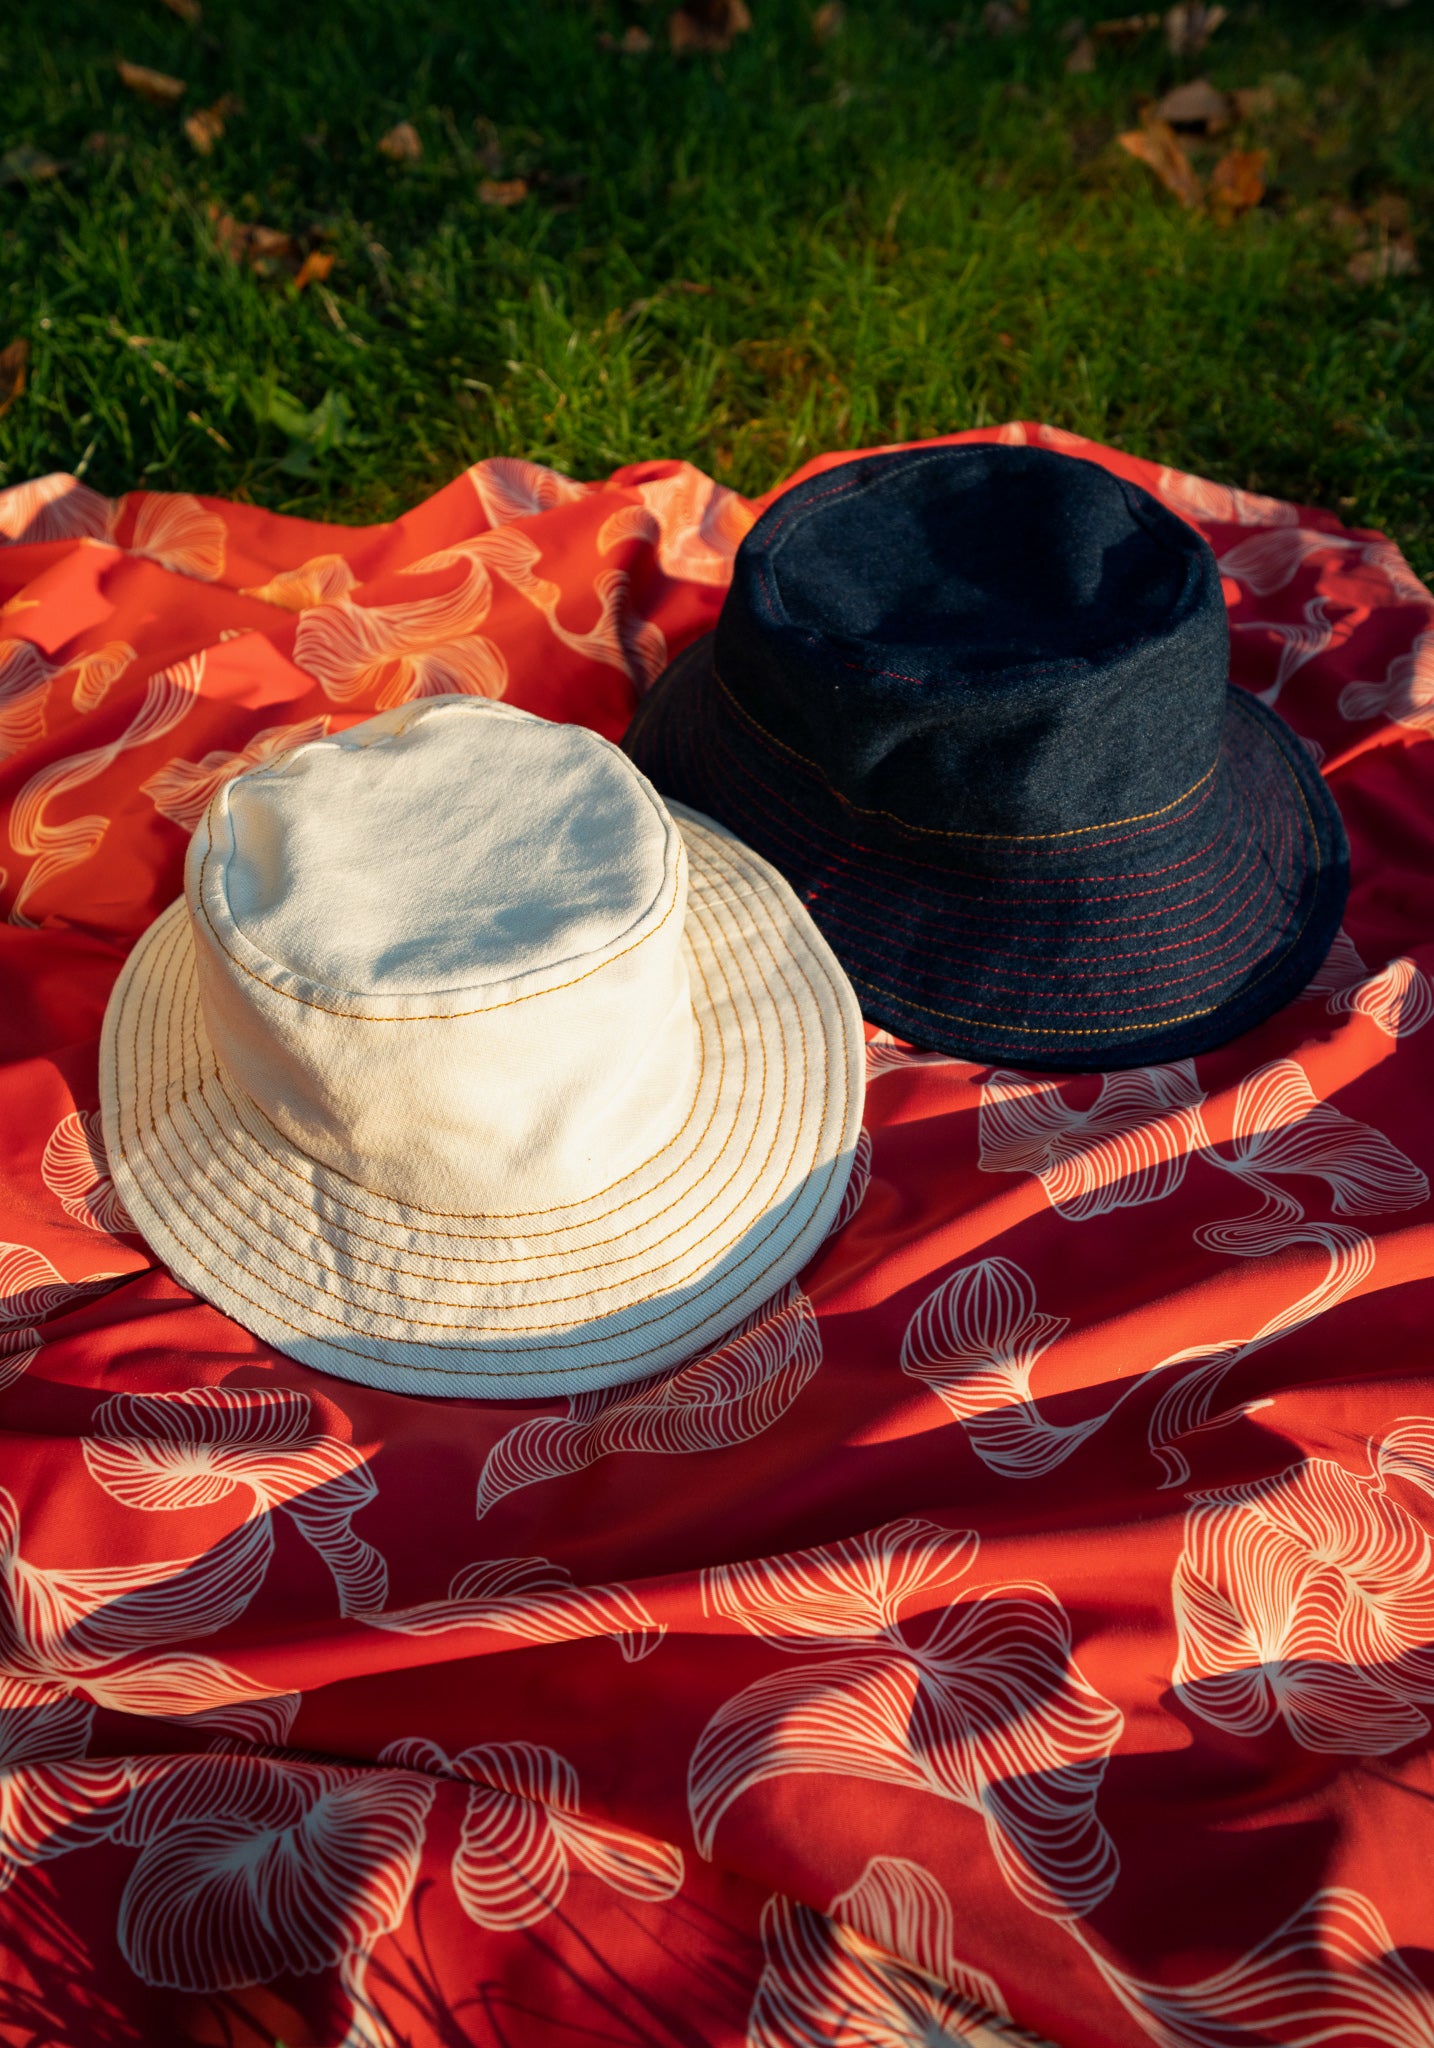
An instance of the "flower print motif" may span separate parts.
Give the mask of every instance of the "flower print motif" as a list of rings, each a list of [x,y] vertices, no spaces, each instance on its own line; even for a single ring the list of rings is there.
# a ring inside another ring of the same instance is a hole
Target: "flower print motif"
[[[989,1468],[1008,1477],[1037,1477],[1059,1465],[1107,1420],[1114,1407],[1077,1423],[1058,1426],[1042,1415],[1031,1394],[1031,1374],[1040,1357],[1068,1326],[1068,1319],[1039,1313],[1033,1285],[1023,1269],[1003,1257],[993,1257],[956,1269],[928,1295],[909,1322],[899,1355],[903,1374],[927,1384],[964,1426],[973,1448]]]
[[[1413,601],[1429,601],[1430,595],[1393,545],[1386,542],[1362,542],[1354,538],[1296,526],[1284,526],[1242,539],[1218,558],[1220,572],[1238,582],[1253,595],[1265,596],[1287,585],[1306,561],[1320,554],[1356,554],[1360,563],[1383,574],[1395,598]]]
[[[199,1386],[169,1395],[115,1394],[99,1405],[82,1448],[89,1474],[114,1498],[141,1511],[162,1512],[209,1506],[243,1489],[251,1495],[250,1519],[272,1551],[271,1514],[283,1511],[330,1569],[343,1615],[366,1617],[387,1595],[387,1567],[381,1555],[353,1531],[353,1518],[377,1496],[377,1486],[361,1451],[314,1426],[310,1397],[296,1390]]]
[[[135,649],[127,643],[113,641],[89,653],[78,656],[65,666],[74,671],[75,678],[72,691],[72,703],[77,713],[86,714],[98,708],[113,685],[137,658]]]
[[[31,859],[31,865],[17,893],[10,914],[10,922],[27,926],[34,921],[24,913],[34,895],[54,879],[90,858],[101,845],[111,821],[107,816],[91,815],[55,825],[46,815],[49,806],[59,797],[102,775],[123,752],[147,745],[168,733],[184,718],[203,685],[206,654],[201,653],[149,677],[140,709],[125,729],[112,741],[42,768],[28,779],[14,800],[8,827],[12,850]]]
[[[1261,1207],[1250,1216],[1198,1230],[1197,1241],[1213,1250],[1268,1250],[1271,1226],[1299,1224],[1305,1214],[1301,1203],[1275,1183],[1273,1176],[1308,1176],[1325,1180],[1336,1216],[1382,1214],[1414,1208],[1429,1198],[1427,1176],[1381,1132],[1317,1099],[1302,1068],[1292,1059],[1280,1059],[1258,1069],[1242,1081],[1236,1095],[1230,1157],[1206,1141],[1203,1154],[1211,1164],[1239,1178],[1260,1197]]]
[[[635,540],[655,547],[659,568],[670,578],[723,589],[730,582],[735,551],[755,519],[748,505],[734,492],[719,485],[691,465],[683,462],[672,475],[645,481],[635,486],[641,504],[624,506],[609,516],[598,533],[597,547],[602,554],[625,542]]]
[[[1272,1477],[1194,1496],[1171,1589],[1179,1644],[1173,1676],[1177,1695],[1192,1713],[1229,1733],[1255,1737],[1281,1720],[1301,1747],[1324,1754],[1386,1754],[1429,1733],[1434,1684],[1434,1550],[1429,1534],[1389,1488],[1395,1478],[1434,1494],[1434,1423],[1408,1417],[1391,1430],[1366,1476],[1314,1457]]]
[[[39,1354],[43,1335],[36,1326],[62,1308],[103,1291],[123,1275],[106,1271],[75,1282],[65,1282],[49,1261],[31,1247],[16,1243],[0,1243],[0,1392],[15,1382]]]
[[[74,1112],[61,1119],[47,1141],[40,1162],[41,1179],[72,1219],[107,1234],[131,1233],[135,1228],[110,1176],[98,1111]]]
[[[622,1452],[688,1454],[751,1441],[783,1416],[822,1363],[822,1344],[816,1313],[795,1281],[753,1312],[716,1348],[641,1382],[571,1396],[564,1416],[534,1417],[510,1430],[487,1455],[478,1483],[477,1512],[479,1520],[512,1492],[542,1480],[587,1469],[602,1458]]]
[[[1320,967],[1307,985],[1305,992],[1308,996],[1319,993],[1332,995],[1366,978],[1368,970],[1348,933],[1341,927]]]
[[[625,570],[600,571],[592,585],[600,607],[596,624],[582,632],[567,628],[557,615],[564,594],[559,584],[539,574],[541,552],[529,534],[510,527],[480,535],[456,551],[481,559],[541,612],[556,639],[579,656],[617,668],[641,691],[649,687],[667,664],[667,642],[659,626],[634,614],[629,601],[629,579]]]
[[[51,681],[58,670],[27,640],[0,640],[0,762],[43,740],[46,734],[45,707]]]
[[[106,539],[111,532],[116,509],[113,502],[90,489],[69,473],[57,472],[0,491],[0,544],[39,544],[73,538]]]
[[[1191,1476],[1188,1459],[1177,1446],[1180,1439],[1219,1428],[1270,1404],[1265,1400],[1245,1401],[1216,1414],[1215,1400],[1233,1368],[1281,1337],[1309,1324],[1364,1286],[1375,1264],[1375,1243],[1365,1233],[1345,1225],[1290,1221],[1281,1216],[1270,1221],[1255,1217],[1196,1231],[1196,1242],[1245,1257],[1263,1257],[1309,1243],[1325,1253],[1325,1269],[1311,1289],[1267,1320],[1252,1337],[1187,1347],[1154,1365],[1138,1384],[1159,1374],[1169,1381],[1153,1409],[1147,1431],[1151,1452],[1164,1469],[1163,1488],[1181,1485]]]
[[[240,593],[291,612],[301,612],[318,606],[342,602],[358,584],[358,579],[343,556],[333,554],[323,554],[310,559],[295,569],[280,572],[261,586],[247,587]]]
[[[530,517],[587,496],[592,488],[548,467],[521,458],[495,457],[474,464],[466,474],[476,493],[490,528],[500,528],[515,520]]]
[[[1053,1207],[1067,1220],[1077,1223],[1122,1208],[1158,1202],[1181,1187],[1190,1157],[1207,1143],[1199,1111],[1205,1100],[1191,1060],[1103,1075],[1095,1098],[1085,1111],[1068,1106],[1061,1081],[996,1070],[982,1086],[979,1119],[980,1168],[989,1173],[1029,1172],[1037,1175]]]
[[[330,701],[347,705],[365,697],[371,710],[384,710],[423,697],[455,693],[496,698],[505,694],[508,677],[506,661],[496,643],[478,633],[492,606],[492,584],[488,568],[469,544],[439,551],[403,568],[401,576],[432,575],[458,567],[459,581],[441,594],[384,605],[359,604],[346,598],[302,610],[295,638],[294,661],[317,680]]]
[[[1274,678],[1265,688],[1253,693],[1265,704],[1273,706],[1278,700],[1288,680],[1308,663],[1348,639],[1358,615],[1347,607],[1337,621],[1330,618],[1327,599],[1317,594],[1304,604],[1302,622],[1274,621],[1241,621],[1235,627],[1242,632],[1267,632],[1276,635],[1281,645]]]
[[[471,1781],[460,1839],[450,1870],[455,1892],[466,1913],[478,1925],[496,1933],[535,1925],[561,1905],[575,1862],[627,1897],[652,1904],[673,1897],[682,1885],[685,1867],[681,1849],[581,1815],[578,1775],[570,1763],[550,1747],[525,1741],[475,1746],[450,1759],[430,1740],[405,1740],[387,1746],[378,1761],[437,1776]]]
[[[1434,731],[1434,629],[1420,632],[1409,651],[1390,660],[1382,682],[1356,681],[1345,685],[1337,703],[1341,716],[1350,722],[1382,716],[1413,730]]]
[[[1359,2044],[1359,2048],[1434,2048],[1434,1998],[1404,1961],[1377,1909],[1364,1895],[1343,1887],[1318,1891],[1265,1940],[1228,1967],[1185,1986],[1141,1980],[1106,1959],[1085,1929],[1070,1930],[1118,1999],[1159,2048],[1310,2048],[1329,2048],[1336,2040]]]
[[[1353,986],[1341,986],[1328,998],[1327,1009],[1333,1014],[1358,1014],[1368,1017],[1390,1039],[1410,1036],[1424,1027],[1434,1013],[1434,986],[1410,958],[1401,956],[1390,961],[1381,971]]]
[[[872,1857],[853,1886],[834,1898],[826,1914],[779,1894],[768,1900],[760,1917],[764,1964],[748,2023],[747,2048],[986,2048],[1039,2047],[1030,2036],[1011,2026],[1005,2001],[993,1978],[957,1960],[951,1899],[927,1869],[909,1859]]]
[[[37,1863],[107,1838],[131,1790],[131,1770],[125,1759],[87,1759],[96,1708],[72,1696],[37,1704],[24,1684],[0,1676],[0,1894],[5,1891],[21,1871]]]
[[[568,1570],[539,1557],[478,1562],[459,1571],[451,1580],[447,1597],[399,1609],[365,1612],[361,1617],[366,1624],[395,1633],[426,1637],[466,1628],[507,1634],[532,1644],[612,1637],[625,1661],[638,1662],[656,1649],[666,1629],[626,1587],[618,1583],[587,1587],[575,1586]]]
[[[42,1707],[75,1696],[124,1712],[176,1719],[205,1714],[207,1727],[219,1727],[226,1708],[265,1697],[267,1689],[214,1657],[169,1647],[222,1628],[246,1609],[267,1571],[273,1541],[266,1522],[245,1522],[201,1555],[93,1569],[40,1568],[21,1555],[19,1511],[11,1494],[0,1488],[0,1678],[11,1682],[11,1699]]]
[[[719,1567],[703,1573],[705,1605],[800,1661],[757,1680],[717,1710],[698,1739],[689,1764],[688,1804],[699,1851],[710,1858],[719,1824],[736,1801],[757,1785],[793,1773],[853,1776],[927,1793],[979,1813],[1003,1877],[1019,1899],[1036,1913],[1062,1919],[1087,1913],[1107,1894],[1118,1872],[1116,1850],[1095,1811],[1107,1759],[1123,1725],[1119,1711],[1089,1685],[1073,1659],[1068,1618],[1047,1587],[1033,1583],[973,1590],[948,1603],[941,1594],[968,1572],[976,1554],[976,1536],[907,1517],[857,1538],[782,1557]],[[916,1599],[922,1602],[921,1628],[900,1611]]]
[[[1081,454],[1090,449],[1095,445],[1086,437],[1043,423],[1037,427],[1037,438],[1040,444],[1066,453]]]
[[[920,1049],[897,1039],[883,1028],[876,1028],[868,1038],[865,1048],[868,1084],[884,1072],[918,1066],[937,1065],[958,1066],[963,1064],[944,1054]]]
[[[1155,490],[1173,509],[1192,519],[1259,527],[1290,527],[1298,524],[1298,511],[1293,505],[1260,494],[1222,485],[1200,476],[1162,467],[1156,479]]]
[[[354,2007],[346,2048],[382,2048],[393,2036],[366,1991],[366,1966],[376,1943],[402,1925],[416,1883],[426,1823],[437,1790],[432,1779],[408,1770],[341,1766],[234,1753],[145,1759],[135,1763],[138,1784],[114,1833],[117,1840],[140,1849],[121,1896],[117,1928],[120,1949],[131,1969],[147,1985],[194,1993],[227,1991],[336,1967]]]
[[[304,721],[268,728],[256,734],[238,751],[213,750],[198,763],[177,757],[139,786],[150,797],[158,810],[188,833],[192,834],[218,790],[245,770],[271,761],[301,745],[325,737],[332,721],[326,715]]]
[[[188,494],[138,492],[132,495],[137,506],[133,532],[127,551],[148,558],[173,572],[204,581],[215,581],[222,575],[225,563],[227,531],[222,517],[205,509],[198,499]]]
[[[835,1237],[858,1213],[867,1194],[872,1172],[872,1137],[864,1124],[859,1131],[850,1175],[837,1213],[828,1233],[828,1237]]]

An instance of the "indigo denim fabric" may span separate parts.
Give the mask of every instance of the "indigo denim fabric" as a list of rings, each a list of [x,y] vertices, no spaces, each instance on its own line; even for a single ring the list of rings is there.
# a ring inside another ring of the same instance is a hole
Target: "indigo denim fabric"
[[[855,459],[779,498],[744,540],[717,629],[673,662],[639,709],[623,744],[661,791],[726,823],[787,874],[843,963],[870,1019],[905,1037],[968,1059],[1096,1070],[1185,1057],[1227,1041],[1293,999],[1317,969],[1336,933],[1349,886],[1346,835],[1327,785],[1282,719],[1228,681],[1228,629],[1217,567],[1204,539],[1139,488],[1082,459],[1034,449],[973,445]]]

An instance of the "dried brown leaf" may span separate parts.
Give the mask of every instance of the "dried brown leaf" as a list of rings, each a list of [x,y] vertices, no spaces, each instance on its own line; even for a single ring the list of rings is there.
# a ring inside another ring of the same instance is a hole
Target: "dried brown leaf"
[[[1222,5],[1205,6],[1196,0],[1184,0],[1184,4],[1173,5],[1165,15],[1166,36],[1171,53],[1178,57],[1198,55],[1203,51],[1210,38],[1227,17],[1227,8]]]
[[[301,292],[311,283],[323,283],[333,271],[338,257],[333,253],[316,250],[310,250],[305,257],[294,279],[295,288]]]
[[[826,44],[844,28],[846,16],[843,0],[825,0],[813,12],[811,23],[813,37],[820,46]]]
[[[1266,83],[1254,87],[1237,89],[1230,95],[1237,117],[1242,121],[1249,121],[1269,116],[1275,112],[1278,104],[1278,96],[1273,87]]]
[[[202,19],[202,11],[201,0],[164,0],[164,4],[178,17],[191,26],[197,26]]]
[[[1155,111],[1157,116],[1177,128],[1186,127],[1214,135],[1230,124],[1231,108],[1226,95],[1202,78],[1177,86],[1160,101]]]
[[[0,416],[4,415],[22,394],[25,388],[29,342],[22,337],[11,341],[0,353]]]
[[[1209,202],[1212,213],[1223,224],[1228,224],[1241,214],[1259,204],[1265,193],[1265,170],[1268,160],[1268,151],[1257,149],[1252,151],[1231,150],[1220,159],[1211,174],[1209,189]]]
[[[753,21],[744,0],[687,0],[687,4],[677,9],[669,18],[669,43],[674,53],[680,55],[724,52],[730,48],[735,35],[749,31]]]
[[[1394,277],[1418,275],[1420,270],[1416,246],[1411,235],[1403,234],[1393,236],[1374,247],[1359,251],[1348,260],[1345,271],[1352,282],[1363,285]]]
[[[186,118],[182,125],[187,138],[198,153],[206,156],[211,153],[215,143],[223,136],[227,119],[237,110],[238,103],[234,96],[227,93],[209,107],[200,109]]]
[[[405,120],[397,123],[380,138],[376,146],[380,153],[394,163],[416,163],[423,158],[423,147],[421,139],[412,123]]]
[[[486,179],[480,182],[477,189],[478,200],[484,205],[502,208],[515,206],[527,198],[529,190],[527,179],[519,177],[505,180]]]
[[[1094,23],[1092,32],[1097,41],[1134,41],[1149,31],[1161,27],[1161,16],[1156,13],[1137,13],[1126,16],[1113,18]]]
[[[1180,140],[1167,122],[1156,118],[1140,128],[1120,134],[1116,140],[1127,152],[1146,164],[1186,208],[1199,206],[1202,196],[1201,183]]]
[[[639,24],[631,24],[624,32],[619,46],[624,54],[635,55],[643,55],[650,51],[653,46],[653,36]]]
[[[122,83],[128,88],[155,105],[168,106],[175,104],[187,90],[186,82],[153,69],[121,59],[117,61],[117,71]]]
[[[1090,35],[1082,35],[1074,44],[1067,57],[1064,68],[1067,75],[1082,75],[1092,73],[1096,66],[1096,46]]]

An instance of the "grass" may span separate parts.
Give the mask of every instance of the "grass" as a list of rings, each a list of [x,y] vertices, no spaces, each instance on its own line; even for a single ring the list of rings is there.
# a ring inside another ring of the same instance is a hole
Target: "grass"
[[[1393,532],[1426,575],[1434,566],[1434,296],[1421,276],[1351,284],[1352,213],[1398,194],[1417,233],[1434,208],[1434,10],[1346,0],[1239,0],[1200,59],[1174,60],[1159,33],[1102,52],[1094,74],[1067,76],[1059,29],[1077,0],[1032,0],[1025,33],[993,39],[974,0],[848,0],[845,28],[818,46],[807,0],[751,0],[756,26],[722,57],[673,58],[663,32],[666,0],[307,0],[207,0],[197,27],[153,1],[12,0],[0,49],[0,152],[28,143],[64,169],[0,189],[0,341],[30,339],[29,387],[0,422],[0,483],[77,465],[98,488],[186,488],[347,521],[389,517],[483,454],[523,452],[585,477],[645,456],[682,455],[748,492],[766,487],[812,453],[1030,415],[1245,486],[1315,502]],[[1276,109],[1222,139],[1271,151],[1267,201],[1229,227],[1184,211],[1112,141],[1147,99],[1200,72],[1225,88],[1273,81]],[[286,269],[258,276],[218,249],[210,209],[286,230],[339,259],[326,283],[297,292]],[[117,54],[188,81],[181,109],[151,107],[119,83]],[[190,148],[179,116],[230,91],[243,103],[210,157]],[[423,160],[396,166],[374,145],[400,119],[417,127]],[[482,203],[481,182],[526,177],[531,196],[507,209]],[[634,22],[655,33],[645,56],[600,48]]]

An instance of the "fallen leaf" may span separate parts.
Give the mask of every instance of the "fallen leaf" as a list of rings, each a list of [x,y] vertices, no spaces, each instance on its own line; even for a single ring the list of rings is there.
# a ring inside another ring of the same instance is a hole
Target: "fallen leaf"
[[[653,47],[653,36],[639,24],[632,24],[625,31],[621,39],[620,48],[624,54],[635,55],[644,55]]]
[[[1193,208],[1199,204],[1202,196],[1201,183],[1180,140],[1167,122],[1156,118],[1140,128],[1120,134],[1116,140],[1127,152],[1149,166],[1185,208]]]
[[[1187,127],[1215,135],[1230,124],[1231,104],[1225,95],[1202,78],[1177,86],[1160,101],[1156,109],[1157,116],[1177,128]]]
[[[1100,21],[1093,25],[1093,35],[1098,40],[1133,41],[1161,25],[1161,16],[1155,13],[1139,13]]]
[[[811,23],[814,39],[820,45],[827,43],[842,30],[845,24],[845,8],[842,0],[824,0],[813,13]]]
[[[1020,33],[1025,27],[1029,11],[1029,0],[987,0],[982,12],[982,24],[988,34],[999,39]]]
[[[478,200],[484,205],[502,208],[515,206],[528,197],[529,188],[527,180],[520,177],[504,180],[487,179],[480,181],[477,190]]]
[[[220,210],[212,201],[208,209],[217,248],[237,264],[245,264],[256,272],[269,271],[282,264],[298,265],[298,257],[293,238],[286,232],[258,223],[243,222]]]
[[[1278,104],[1278,96],[1273,87],[1266,83],[1255,87],[1235,89],[1231,96],[1237,117],[1243,122],[1265,117],[1274,113]]]
[[[155,105],[168,106],[177,102],[187,90],[186,82],[156,70],[120,59],[117,63],[118,75],[124,85]]]
[[[729,49],[736,35],[750,30],[753,21],[744,0],[688,0],[668,18],[670,48],[676,54],[720,53]]]
[[[5,152],[0,158],[0,185],[11,185],[32,182],[43,182],[59,175],[65,166],[45,152],[29,144],[19,144]]]
[[[1074,44],[1067,57],[1064,68],[1067,75],[1082,75],[1094,72],[1096,65],[1096,46],[1090,35],[1082,35]]]
[[[1209,204],[1215,219],[1227,225],[1241,214],[1259,204],[1265,193],[1265,168],[1268,161],[1268,151],[1259,149],[1250,151],[1231,150],[1220,159],[1211,174],[1209,189]]]
[[[0,352],[0,416],[4,415],[25,390],[27,360],[29,351],[28,341],[22,337],[14,340]]]
[[[164,0],[164,4],[177,16],[191,26],[197,26],[202,18],[202,7],[199,0]]]
[[[716,288],[709,283],[683,279],[674,280],[674,289],[690,295],[711,295]]]
[[[200,109],[186,118],[182,125],[187,138],[198,153],[207,156],[224,133],[227,119],[237,110],[238,103],[233,94],[227,93],[209,107]]]
[[[322,283],[328,278],[335,266],[337,259],[333,253],[316,250],[310,250],[305,257],[294,279],[295,288],[301,292],[312,282]]]
[[[405,120],[397,123],[378,140],[377,148],[380,153],[395,163],[414,163],[420,161],[423,155],[422,141],[413,125]]]
[[[1197,0],[1185,0],[1185,4],[1173,5],[1165,15],[1165,27],[1169,49],[1176,57],[1199,55],[1215,31],[1227,17],[1227,9],[1222,5],[1205,6]]]
[[[1420,266],[1414,241],[1410,234],[1395,235],[1378,246],[1359,251],[1348,260],[1345,272],[1355,284],[1369,284],[1393,277],[1420,274]]]

